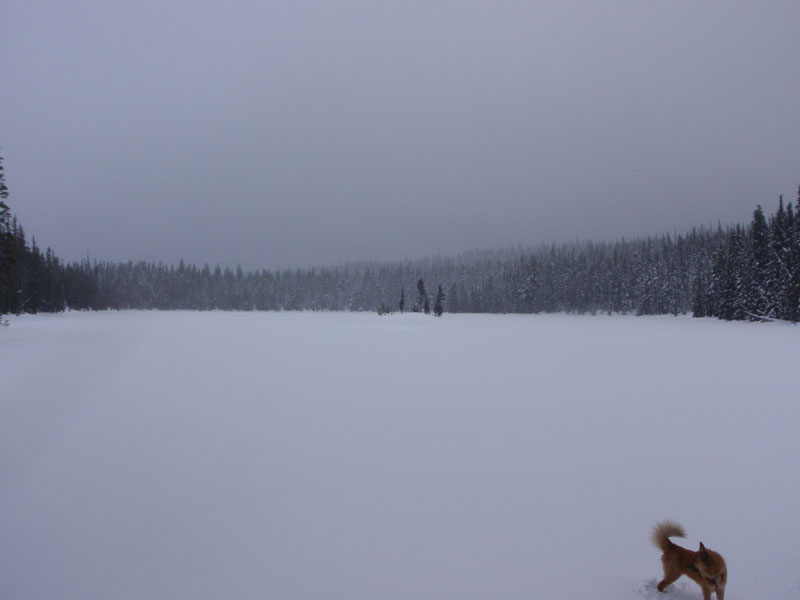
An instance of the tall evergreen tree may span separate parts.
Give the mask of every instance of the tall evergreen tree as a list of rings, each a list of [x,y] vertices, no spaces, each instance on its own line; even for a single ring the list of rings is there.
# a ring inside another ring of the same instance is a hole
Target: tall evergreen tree
[[[428,296],[425,289],[424,281],[422,278],[418,278],[417,285],[418,297],[414,308],[414,312],[419,312],[424,311],[426,314],[430,312],[430,304]]]
[[[769,229],[761,206],[759,205],[754,212],[750,233],[750,237],[752,244],[752,265],[748,275],[748,295],[745,301],[751,315],[766,318],[774,316],[773,311],[774,306],[772,273],[773,267],[772,261]]]
[[[770,242],[772,250],[770,276],[772,284],[772,298],[774,305],[773,312],[775,317],[785,320],[791,319],[794,311],[790,301],[792,273],[792,253],[791,243],[793,224],[793,212],[790,204],[785,209],[782,194],[779,198],[778,210],[770,220]]]
[[[5,175],[2,156],[0,156],[0,226],[7,226],[9,215],[9,208],[5,202],[5,201],[9,196],[9,192],[5,182]]]
[[[9,196],[9,192],[5,182],[5,175],[2,157],[0,155],[0,320],[4,313],[12,312],[12,306],[14,295],[13,280],[16,261],[16,243],[11,226],[11,215],[9,207],[5,201]]]
[[[791,218],[790,255],[790,263],[791,277],[788,286],[787,296],[789,307],[789,320],[796,321],[800,320],[800,187],[798,187],[797,201],[793,213],[790,213]]]
[[[444,311],[444,307],[445,293],[444,293],[441,285],[439,285],[435,299],[434,310],[434,314],[439,317],[441,317]]]

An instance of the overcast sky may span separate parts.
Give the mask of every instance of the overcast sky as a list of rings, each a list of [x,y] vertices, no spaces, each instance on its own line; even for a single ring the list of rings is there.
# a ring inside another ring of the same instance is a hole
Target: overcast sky
[[[353,1],[185,0],[4,0],[0,22],[0,141],[11,205],[30,235],[62,257],[204,263],[266,268],[337,264],[346,260],[408,258],[487,247],[644,235],[748,220],[758,202],[773,211],[780,192],[795,200],[800,173],[800,2],[789,1],[539,2],[400,0]]]

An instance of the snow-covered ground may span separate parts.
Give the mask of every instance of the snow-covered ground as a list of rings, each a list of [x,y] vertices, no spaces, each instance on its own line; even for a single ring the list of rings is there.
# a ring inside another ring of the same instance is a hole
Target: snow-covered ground
[[[782,324],[728,323],[705,319],[546,315],[528,316],[319,314],[311,313],[108,313],[15,317],[0,337],[0,599],[171,599],[234,598],[378,600],[702,598],[698,586],[685,579],[665,595],[653,589],[660,574],[659,553],[647,539],[658,519],[673,518],[685,524],[692,549],[700,540],[726,557],[730,575],[727,599],[800,599],[800,328]]]

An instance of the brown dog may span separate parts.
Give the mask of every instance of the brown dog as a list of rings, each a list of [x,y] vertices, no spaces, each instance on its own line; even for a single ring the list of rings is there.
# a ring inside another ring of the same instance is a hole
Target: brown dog
[[[657,587],[661,591],[680,577],[686,575],[701,586],[704,600],[710,600],[712,592],[716,592],[717,600],[724,600],[724,593],[727,580],[727,571],[725,562],[721,555],[706,548],[701,541],[698,551],[695,552],[674,544],[669,538],[672,536],[685,537],[685,531],[681,525],[671,521],[665,521],[657,524],[652,531],[651,539],[655,546],[662,550],[663,554],[661,558],[664,570],[664,577]]]

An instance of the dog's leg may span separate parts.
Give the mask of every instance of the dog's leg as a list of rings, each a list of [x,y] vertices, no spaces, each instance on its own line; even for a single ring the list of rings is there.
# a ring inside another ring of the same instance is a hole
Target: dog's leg
[[[664,570],[664,576],[661,582],[657,585],[657,589],[662,592],[663,592],[666,587],[678,579],[682,573],[677,569],[662,556],[662,563]]]
[[[678,579],[680,575],[674,576],[667,576],[666,573],[664,579],[657,585],[657,589],[662,592],[663,592],[666,587],[671,584]],[[707,598],[703,600],[708,600]]]
[[[725,589],[724,585],[722,586],[718,586],[716,590],[717,600],[724,600],[724,595]]]

